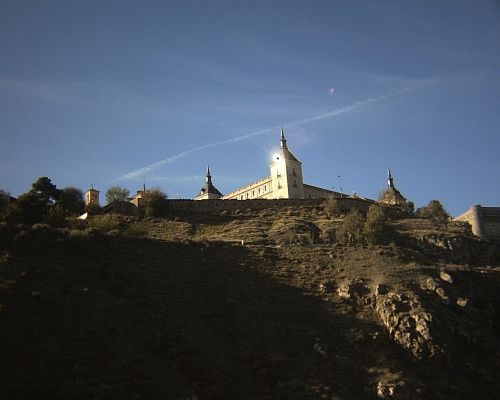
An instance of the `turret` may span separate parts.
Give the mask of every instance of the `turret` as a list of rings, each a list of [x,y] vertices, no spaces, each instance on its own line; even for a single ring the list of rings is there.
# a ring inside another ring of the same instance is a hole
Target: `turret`
[[[205,179],[205,185],[194,199],[195,200],[202,200],[219,199],[223,196],[221,192],[217,189],[215,187],[212,182],[212,179],[209,166],[207,166],[207,169]]]

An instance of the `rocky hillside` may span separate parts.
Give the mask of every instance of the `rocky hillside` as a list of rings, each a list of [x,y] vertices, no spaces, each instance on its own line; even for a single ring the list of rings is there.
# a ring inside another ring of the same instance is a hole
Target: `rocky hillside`
[[[1,227],[0,292],[0,399],[376,399],[497,399],[500,392],[500,261],[498,242],[474,239],[465,226],[410,219],[388,222],[384,245],[340,245],[331,236],[342,223],[342,218],[330,218],[319,209],[238,211],[219,215],[177,215],[162,219],[145,220],[105,217],[74,229],[54,229],[40,224],[32,227]]]

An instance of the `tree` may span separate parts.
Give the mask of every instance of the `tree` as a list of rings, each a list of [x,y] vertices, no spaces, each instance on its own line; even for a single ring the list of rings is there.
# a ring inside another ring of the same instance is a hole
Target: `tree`
[[[59,199],[60,193],[61,192],[51,181],[48,177],[39,177],[32,185],[31,192],[36,193],[44,197],[47,203],[52,203]]]
[[[2,189],[0,189],[0,210],[2,210],[5,206],[11,202],[11,197],[9,192]]]
[[[441,203],[437,200],[431,200],[427,206],[419,208],[416,210],[415,214],[417,217],[430,219],[438,221],[447,221],[450,217],[450,216]]]
[[[4,210],[3,215],[4,220],[10,223],[19,223],[32,224],[42,222],[44,214],[46,213],[49,207],[46,197],[39,193],[31,191],[19,196],[15,202],[12,202],[7,205]]]
[[[145,214],[150,217],[158,217],[164,214],[167,209],[167,203],[166,201],[167,197],[165,193],[158,189],[153,189],[146,192],[144,198],[144,202]]]
[[[336,232],[336,238],[339,243],[348,244],[357,243],[361,242],[363,236],[362,231],[364,223],[363,217],[358,209],[354,208],[345,218],[341,226]]]
[[[81,190],[75,187],[66,187],[61,190],[59,198],[57,205],[68,214],[76,214],[81,215],[85,210],[85,205],[83,193]]]
[[[130,194],[129,190],[128,189],[117,186],[113,186],[108,189],[105,195],[106,199],[106,201],[108,204],[116,200],[117,201],[126,201]]]
[[[363,233],[366,239],[369,244],[378,244],[383,241],[385,217],[383,211],[379,205],[373,204],[368,210],[366,220],[363,227]]]

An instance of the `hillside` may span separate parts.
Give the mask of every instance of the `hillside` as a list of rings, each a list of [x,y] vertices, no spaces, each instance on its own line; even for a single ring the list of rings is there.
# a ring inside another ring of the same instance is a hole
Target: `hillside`
[[[338,229],[344,219],[328,217],[320,208],[251,210],[213,215],[179,214],[160,219],[140,220],[104,216],[76,229],[53,229],[44,225],[1,227],[0,290],[0,398],[5,399],[368,399],[494,399],[499,397],[500,339],[500,249],[497,242],[477,239],[461,224],[437,224],[428,220],[402,219],[388,222],[385,245],[342,245],[332,240],[331,231]]]

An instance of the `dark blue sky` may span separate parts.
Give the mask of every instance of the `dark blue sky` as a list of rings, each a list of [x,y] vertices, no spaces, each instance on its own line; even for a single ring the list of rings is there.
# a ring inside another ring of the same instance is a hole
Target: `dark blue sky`
[[[210,163],[215,185],[224,193],[268,175],[269,155],[278,144],[280,125],[284,125],[291,151],[303,162],[305,182],[338,190],[340,174],[344,191],[375,198],[384,187],[388,161],[400,191],[419,206],[439,198],[453,215],[460,213],[473,204],[500,205],[500,4],[496,1],[247,1],[0,1],[0,156],[1,186],[16,195],[28,190],[37,176],[48,176],[60,187],[72,185],[86,189],[92,184],[103,192],[114,183],[137,191],[145,178],[148,186],[158,186],[173,197],[194,197],[202,184],[206,163]]]

